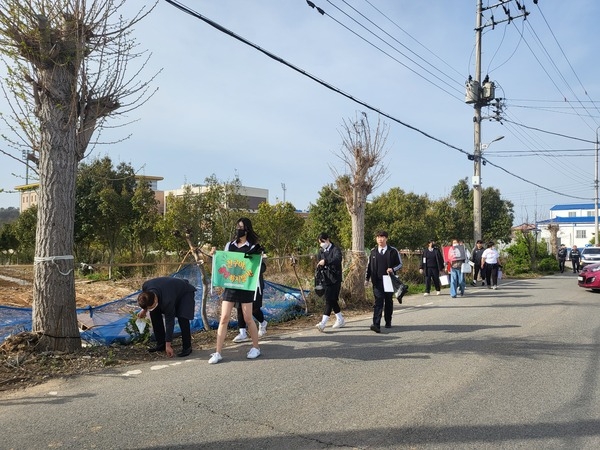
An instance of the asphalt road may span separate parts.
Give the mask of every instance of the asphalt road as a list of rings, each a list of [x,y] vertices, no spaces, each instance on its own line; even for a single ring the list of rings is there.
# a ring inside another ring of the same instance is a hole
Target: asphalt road
[[[533,280],[504,281],[497,291],[470,287],[463,298],[452,299],[447,295],[406,297],[403,305],[395,304],[394,327],[377,335],[369,330],[369,316],[349,321],[345,328],[321,333],[314,329],[262,340],[260,359],[246,360],[247,343],[224,349],[222,363],[207,365],[209,353],[196,351],[188,361],[165,360],[164,365],[143,364],[65,381],[57,380],[25,391],[0,394],[0,449],[94,448],[143,449],[285,449],[596,449],[600,448],[600,295],[577,287],[575,274],[566,273]]]

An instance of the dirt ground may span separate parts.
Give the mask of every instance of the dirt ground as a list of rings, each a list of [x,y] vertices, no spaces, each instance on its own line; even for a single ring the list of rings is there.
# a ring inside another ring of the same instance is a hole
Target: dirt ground
[[[22,333],[5,340],[0,346],[0,391],[21,389],[42,383],[51,378],[72,376],[94,372],[111,367],[127,365],[145,361],[165,360],[165,353],[148,353],[145,345],[118,345],[83,348],[75,354],[61,354],[57,352],[41,352],[35,350],[39,338],[33,333]],[[124,297],[139,290],[144,280],[129,279],[121,281],[76,281],[76,301],[78,307],[95,306]],[[32,299],[32,268],[0,266],[0,305],[23,307],[31,307]],[[270,336],[311,327],[316,323],[313,315],[282,323],[269,325],[268,331]],[[216,335],[214,329],[207,332],[202,331],[192,334],[194,352],[214,348]],[[230,344],[237,331],[230,329],[226,342]],[[181,346],[177,338],[173,344],[176,351]]]
[[[140,279],[127,279],[118,281],[94,281],[82,280],[76,281],[76,299],[77,307],[95,306],[124,297],[139,290],[144,280]],[[33,271],[32,267],[24,266],[0,266],[0,304],[3,305],[21,307],[31,307],[32,303],[32,291]]]

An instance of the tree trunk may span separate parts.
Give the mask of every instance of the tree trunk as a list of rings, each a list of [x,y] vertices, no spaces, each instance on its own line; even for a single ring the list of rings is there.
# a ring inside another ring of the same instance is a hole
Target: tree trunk
[[[363,303],[366,297],[365,286],[365,277],[367,261],[367,257],[364,250],[364,228],[365,202],[360,198],[353,198],[354,207],[350,213],[352,230],[352,250],[346,253],[348,273],[344,281],[344,291],[348,292],[348,300],[353,300],[354,302]]]
[[[550,244],[551,254],[557,257],[558,245],[558,237],[557,237],[559,229],[559,225],[554,224],[550,224],[547,228],[549,230],[550,234]]]
[[[40,181],[39,186],[37,233],[35,257],[33,296],[32,331],[41,333],[41,349],[58,351],[73,352],[81,347],[81,340],[77,324],[74,273],[73,245],[74,236],[75,186],[77,164],[75,115],[69,106],[71,102],[71,88],[76,82],[67,67],[54,67],[41,75],[46,78],[48,89],[40,94],[39,108],[41,135],[41,144],[39,164]]]

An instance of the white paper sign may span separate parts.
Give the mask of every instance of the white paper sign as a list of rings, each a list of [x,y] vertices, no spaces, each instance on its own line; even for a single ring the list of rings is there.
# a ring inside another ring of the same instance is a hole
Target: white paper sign
[[[393,283],[392,285],[391,277],[388,275],[383,275],[383,282],[384,292],[386,292],[390,293],[394,292]]]

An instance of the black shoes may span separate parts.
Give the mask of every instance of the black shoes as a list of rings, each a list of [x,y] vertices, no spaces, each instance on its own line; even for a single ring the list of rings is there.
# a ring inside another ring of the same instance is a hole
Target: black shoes
[[[386,323],[385,326],[385,328],[390,328],[393,326],[389,323]]]
[[[148,348],[148,352],[152,353],[154,352],[165,351],[165,346],[164,344],[162,345],[158,345],[154,347]]]
[[[192,352],[192,348],[191,347],[184,349],[176,355],[179,357],[184,357],[190,355]]]
[[[370,326],[370,329],[376,333],[380,333],[381,332],[380,327],[374,324]]]

